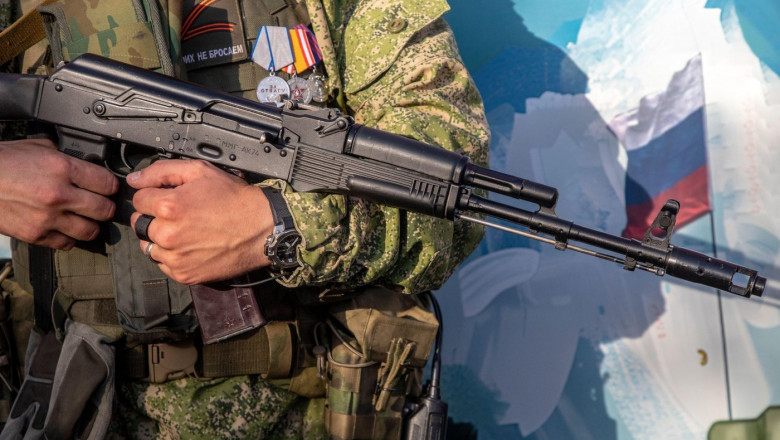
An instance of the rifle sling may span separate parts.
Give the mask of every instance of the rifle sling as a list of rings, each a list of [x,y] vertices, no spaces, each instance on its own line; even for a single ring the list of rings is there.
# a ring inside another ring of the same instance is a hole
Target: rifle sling
[[[0,33],[0,65],[4,64],[16,57],[46,37],[45,29],[39,12],[36,7],[31,9],[20,18]],[[55,2],[57,0],[44,0],[37,6],[44,6]]]

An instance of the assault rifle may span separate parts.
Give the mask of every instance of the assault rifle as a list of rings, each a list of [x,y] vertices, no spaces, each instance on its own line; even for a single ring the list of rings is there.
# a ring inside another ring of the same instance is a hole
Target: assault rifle
[[[61,152],[104,165],[120,173],[130,147],[141,148],[165,158],[191,158],[205,160],[226,169],[239,170],[251,179],[277,178],[285,180],[298,192],[317,191],[346,194],[449,220],[458,218],[546,242],[561,250],[570,249],[620,264],[627,270],[641,269],[661,276],[668,275],[747,297],[761,295],[767,282],[756,271],[670,244],[680,203],[668,200],[642,240],[629,239],[580,226],[556,216],[557,189],[472,164],[467,157],[424,143],[357,124],[337,110],[312,107],[289,101],[282,107],[253,102],[94,55],[84,55],[47,76],[0,74],[0,120],[37,120],[57,126]],[[474,188],[530,202],[540,207],[534,212],[493,201],[474,193]],[[483,219],[480,214],[529,228],[522,230]],[[591,247],[573,245],[573,240]]]

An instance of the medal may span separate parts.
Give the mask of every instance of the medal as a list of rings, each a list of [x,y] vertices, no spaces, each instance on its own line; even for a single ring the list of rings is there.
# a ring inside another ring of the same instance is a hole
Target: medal
[[[256,43],[251,55],[253,61],[269,71],[269,76],[261,80],[257,87],[256,94],[260,102],[273,103],[281,107],[285,99],[289,99],[290,88],[285,80],[275,75],[275,71],[291,64],[294,60],[288,29],[283,27],[267,26],[262,26],[258,32]]]
[[[312,100],[317,103],[322,104],[326,102],[328,98],[328,93],[323,76],[317,72],[316,68],[314,72],[308,79],[310,92]]]
[[[327,95],[324,91],[324,82],[320,76],[312,82],[298,77],[297,73],[307,70],[321,61],[322,55],[313,33],[305,26],[301,24],[291,29],[272,26],[264,26],[260,28],[251,57],[254,62],[269,70],[270,75],[262,80],[258,85],[256,93],[260,102],[274,103],[278,106],[282,106],[285,99],[291,99],[295,101],[307,104],[314,99],[318,102],[323,102],[327,99]],[[275,75],[275,71],[282,69],[292,76],[289,81],[285,81]]]
[[[288,74],[293,75],[297,73],[302,73],[309,68],[316,65],[322,59],[322,55],[315,36],[309,28],[300,24],[289,30],[289,36],[294,58],[294,62],[286,67],[285,70]]]
[[[269,76],[261,80],[258,85],[256,93],[259,101],[267,103],[273,103],[280,107],[284,105],[284,100],[290,98],[290,87],[286,81],[271,72]]]
[[[286,83],[288,83],[290,91],[289,95],[292,100],[306,104],[310,103],[312,99],[312,90],[308,81],[295,75]]]
[[[290,64],[293,63],[294,59],[288,29],[283,27],[267,26],[262,26],[259,31],[257,37],[256,42],[251,55],[251,59],[265,69],[274,72],[281,69]]]

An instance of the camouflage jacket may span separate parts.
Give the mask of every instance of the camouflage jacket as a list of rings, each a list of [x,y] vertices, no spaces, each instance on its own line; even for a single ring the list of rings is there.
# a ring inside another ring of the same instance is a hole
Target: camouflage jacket
[[[406,136],[468,155],[477,163],[486,164],[488,147],[488,131],[480,96],[458,54],[454,36],[440,16],[449,9],[445,1],[395,1],[379,0],[352,2],[349,8],[334,0],[306,0],[309,14],[322,49],[331,90],[344,90],[340,101],[359,123]],[[463,222],[453,222],[335,195],[313,194],[296,194],[287,189],[286,197],[297,226],[305,240],[299,256],[304,265],[285,281],[288,286],[334,283],[348,287],[366,284],[382,284],[409,294],[439,287],[461,261],[470,254],[481,238],[483,229]]]
[[[477,163],[487,163],[488,131],[480,96],[460,59],[453,35],[440,16],[449,9],[444,0],[424,2],[405,0],[389,2],[385,0],[305,0],[322,51],[330,89],[339,92],[338,104],[359,123],[407,136],[468,155]],[[280,282],[288,287],[325,285],[348,289],[371,284],[383,285],[404,293],[415,293],[439,287],[477,245],[483,233],[482,228],[465,222],[451,222],[338,195],[295,193],[287,187],[285,196],[303,240],[299,253],[301,267]],[[0,0],[0,13],[8,11],[8,0]],[[89,2],[85,2],[85,16],[89,15]],[[102,41],[91,50],[101,50]]]

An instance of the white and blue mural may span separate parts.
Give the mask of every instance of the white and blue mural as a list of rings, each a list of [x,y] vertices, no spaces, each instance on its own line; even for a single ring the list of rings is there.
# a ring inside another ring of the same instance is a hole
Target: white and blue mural
[[[688,215],[671,242],[754,268],[769,279],[764,297],[747,299],[642,272],[626,272],[616,265],[498,231],[489,231],[479,249],[437,294],[445,314],[443,392],[454,422],[450,437],[477,435],[480,440],[554,439],[637,440],[703,440],[715,421],[756,417],[768,406],[780,404],[780,283],[780,203],[780,176],[775,171],[780,155],[780,3],[773,0],[450,0],[452,9],[446,16],[455,32],[461,53],[483,96],[492,131],[491,168],[559,188],[558,215],[584,226],[619,235],[642,229],[641,221],[674,189]],[[7,241],[0,241],[0,257],[9,256]]]
[[[478,250],[437,295],[445,312],[444,393],[457,426],[450,432],[452,438],[477,431],[478,439],[590,439],[607,440],[704,439],[715,421],[756,417],[769,406],[780,404],[780,362],[779,235],[776,164],[780,148],[780,61],[780,4],[773,0],[485,0],[452,0],[448,17],[463,56],[483,96],[493,134],[490,167],[559,188],[561,196],[557,210],[560,217],[617,235],[645,230],[644,219],[659,207],[652,203],[672,195],[683,203],[673,243],[754,268],[769,279],[765,297],[747,299],[647,273],[626,272],[616,265],[498,231],[490,231]]]

